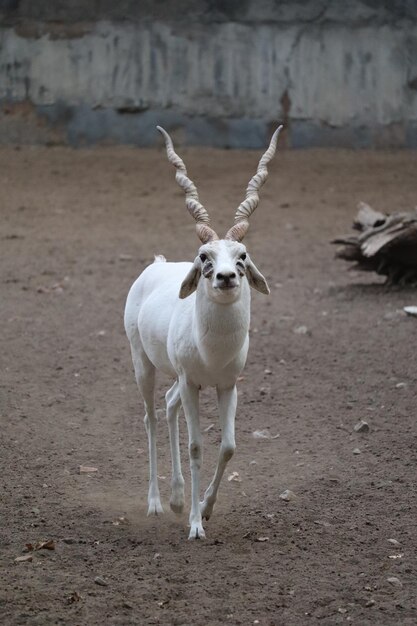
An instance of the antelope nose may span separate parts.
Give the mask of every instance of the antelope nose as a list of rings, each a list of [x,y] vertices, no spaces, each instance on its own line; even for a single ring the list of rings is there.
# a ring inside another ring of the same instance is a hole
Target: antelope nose
[[[222,280],[226,283],[230,282],[230,280],[236,278],[236,273],[234,272],[220,272],[216,274],[216,278],[220,281]]]

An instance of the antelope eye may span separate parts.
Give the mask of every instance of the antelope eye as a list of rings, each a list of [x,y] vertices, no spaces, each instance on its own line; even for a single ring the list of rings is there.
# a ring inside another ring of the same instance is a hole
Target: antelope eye
[[[207,259],[207,255],[203,253],[199,255],[199,257],[202,263],[204,263]]]
[[[246,253],[243,253],[240,257],[240,259],[244,261],[245,260],[247,256]]]

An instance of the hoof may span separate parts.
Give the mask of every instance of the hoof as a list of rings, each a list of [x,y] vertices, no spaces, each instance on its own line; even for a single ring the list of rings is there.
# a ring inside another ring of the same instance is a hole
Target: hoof
[[[188,539],[190,540],[197,539],[205,539],[206,537],[205,532],[201,524],[192,524],[191,527]]]
[[[181,515],[183,512],[184,506],[184,502],[180,502],[171,500],[170,503],[170,507],[173,512],[177,515]]]
[[[201,514],[203,519],[208,520],[209,520],[212,514],[214,505],[210,505],[207,501],[203,501],[201,502],[200,503],[200,508]]]
[[[149,516],[161,514],[164,512],[159,497],[157,498],[150,498],[148,501],[148,511],[147,515]]]

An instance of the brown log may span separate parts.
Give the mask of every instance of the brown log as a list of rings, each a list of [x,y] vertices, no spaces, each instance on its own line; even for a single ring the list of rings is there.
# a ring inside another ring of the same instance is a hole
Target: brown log
[[[417,208],[409,213],[398,213],[386,215],[374,210],[368,204],[360,203],[358,207],[358,212],[352,227],[359,232],[355,234],[335,239],[331,242],[341,246],[336,253],[336,257],[356,263],[355,268],[364,271],[372,271],[387,276],[387,284],[417,285]]]

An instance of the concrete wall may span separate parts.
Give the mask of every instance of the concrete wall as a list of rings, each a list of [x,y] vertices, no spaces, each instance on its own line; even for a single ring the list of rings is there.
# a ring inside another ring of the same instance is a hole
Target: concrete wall
[[[335,145],[363,147],[417,146],[417,0],[379,2],[375,0],[334,1],[220,0],[161,2],[69,0],[0,0],[0,142],[67,142],[74,145],[113,141],[148,146],[160,141],[154,127],[158,123],[171,130],[181,143],[235,147],[264,147],[272,127],[283,120],[287,130],[285,139],[290,146]]]

